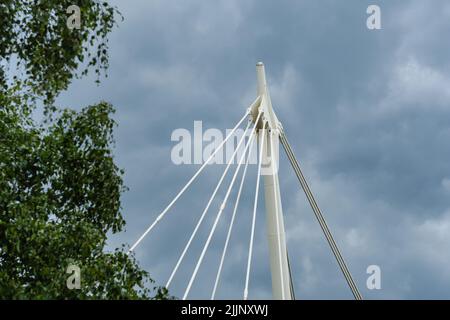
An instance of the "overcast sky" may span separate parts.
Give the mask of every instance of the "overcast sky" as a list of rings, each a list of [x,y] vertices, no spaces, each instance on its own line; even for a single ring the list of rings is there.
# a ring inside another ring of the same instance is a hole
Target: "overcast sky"
[[[275,1],[221,0],[216,1],[116,0],[125,19],[111,35],[109,76],[98,88],[88,78],[75,82],[59,101],[63,105],[79,108],[105,99],[117,107],[116,160],[126,171],[125,182],[130,189],[123,197],[123,211],[127,224],[126,231],[111,238],[111,248],[124,242],[131,245],[175,195],[195,171],[199,165],[174,165],[170,159],[172,131],[178,128],[193,130],[194,120],[202,120],[204,128],[231,129],[256,96],[255,63],[261,59],[265,64],[273,104],[327,221],[364,297],[371,299],[393,299],[450,298],[450,40],[450,3],[445,0],[421,1],[333,1],[329,0]],[[296,296],[300,299],[352,299],[351,295],[286,157],[282,156],[280,179],[288,244]],[[136,258],[159,284],[165,284],[224,167],[217,165],[210,167],[136,250]],[[249,174],[217,297],[241,299],[243,294],[256,166],[249,167]],[[271,298],[271,287],[263,196],[260,196],[249,298]],[[231,212],[229,204],[191,292],[190,298],[209,298],[218,264]],[[182,296],[218,208],[215,201],[171,288],[172,295]],[[366,9],[371,3],[381,6],[382,30],[368,30]],[[381,267],[381,290],[368,290],[366,269],[370,264]]]

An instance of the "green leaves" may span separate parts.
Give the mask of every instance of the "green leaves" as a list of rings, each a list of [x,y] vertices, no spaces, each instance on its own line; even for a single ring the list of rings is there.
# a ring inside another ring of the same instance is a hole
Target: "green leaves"
[[[73,78],[88,74],[88,69],[93,68],[98,77],[108,68],[109,59],[108,52],[108,35],[116,23],[117,17],[121,17],[120,12],[106,2],[101,3],[94,0],[3,0],[0,4],[0,61],[5,63],[0,63],[0,90],[6,90],[16,82],[20,83],[24,88],[35,96],[42,97],[46,105],[51,105],[58,93],[66,89]],[[67,26],[67,20],[69,16],[66,11],[70,5],[79,5],[81,12],[81,28],[70,30]],[[17,67],[15,71],[7,68],[8,62],[17,59]],[[86,56],[90,57],[88,61],[84,60]],[[15,75],[18,79],[13,79],[11,75]]]
[[[73,78],[83,76],[93,68],[98,77],[108,68],[109,61],[107,36],[114,26],[120,13],[106,2],[91,0],[1,0],[0,6],[0,298],[21,299],[166,299],[167,291],[161,288],[154,288],[154,294],[148,289],[152,282],[147,272],[139,268],[133,255],[127,255],[124,247],[112,252],[105,252],[107,235],[121,231],[125,223],[121,213],[120,195],[126,190],[122,180],[123,171],[116,166],[112,152],[115,123],[111,116],[115,109],[105,101],[88,107],[79,112],[69,109],[60,109],[54,105],[54,99],[61,91],[66,90]],[[79,5],[81,12],[81,28],[72,30],[67,27],[67,8],[71,5]],[[67,286],[68,275],[66,271],[69,264],[78,266],[81,273],[81,288],[70,290]],[[36,125],[32,115],[38,103],[44,106],[44,122]]]
[[[123,248],[110,253],[104,252],[107,234],[120,232],[125,223],[121,214],[120,196],[124,189],[122,171],[115,164],[112,157],[113,133],[115,123],[111,116],[115,110],[109,103],[103,102],[88,107],[77,113],[69,109],[63,110],[46,127],[33,125],[25,114],[10,106],[0,110],[0,298],[32,299],[128,299],[151,298],[148,286],[152,281],[146,272],[140,269],[132,255],[128,256]],[[81,290],[69,290],[66,286],[66,268],[71,263],[81,267]],[[168,295],[160,290],[155,293],[159,299]]]

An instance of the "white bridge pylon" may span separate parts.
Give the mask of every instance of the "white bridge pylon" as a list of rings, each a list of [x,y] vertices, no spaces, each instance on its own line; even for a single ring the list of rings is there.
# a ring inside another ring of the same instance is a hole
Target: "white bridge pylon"
[[[265,135],[264,137],[260,137],[259,141],[267,141],[267,143],[260,143],[260,149],[264,149],[263,154],[266,155],[270,167],[264,175],[264,189],[266,216],[267,234],[268,239],[273,298],[279,300],[291,300],[293,297],[290,284],[291,283],[286,246],[285,231],[282,207],[278,175],[278,170],[279,150],[278,145],[279,137],[282,127],[273,110],[266,79],[264,63],[260,62],[256,64],[257,76],[257,93],[260,103],[259,105],[255,105],[251,111],[252,118],[255,122],[258,114],[262,113],[262,121],[267,125],[267,130],[260,130],[259,135]]]
[[[245,120],[249,118],[245,131],[238,144],[205,207],[166,284],[166,288],[169,288],[191,245],[238,152],[244,143],[244,149],[222,202],[183,296],[183,299],[187,299],[223,212],[242,166],[244,166],[234,206],[212,292],[211,299],[215,298],[234,223],[238,208],[254,141],[258,140],[259,147],[257,177],[256,181],[247,264],[243,297],[245,301],[248,297],[256,220],[258,208],[258,198],[261,174],[263,177],[267,232],[272,282],[272,293],[273,299],[282,300],[291,300],[295,298],[293,289],[287,249],[279,181],[278,177],[279,140],[283,147],[320,226],[355,299],[360,300],[362,297],[339,250],[301,170],[298,162],[288,142],[282,126],[273,110],[266,79],[264,66],[262,62],[258,62],[256,66],[257,76],[257,97],[240,120],[227,136],[168,205],[130,248],[130,254],[165,216],[176,202],[196,179],[208,164]],[[251,125],[250,137],[246,142],[246,137]]]

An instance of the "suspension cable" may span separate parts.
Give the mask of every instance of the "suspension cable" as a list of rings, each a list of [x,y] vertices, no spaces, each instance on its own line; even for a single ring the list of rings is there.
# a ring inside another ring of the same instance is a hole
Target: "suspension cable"
[[[253,143],[255,140],[256,133],[250,137],[251,140],[249,150],[246,161],[237,196],[232,216],[228,230],[227,235],[222,254],[218,270],[216,277],[214,286],[213,291],[211,296],[211,300],[214,300],[222,270],[224,261],[226,254],[233,227],[236,214],[240,199],[244,183],[249,162],[250,154],[252,149]],[[256,123],[258,122],[258,118],[255,122]]]
[[[225,196],[221,204],[218,212],[214,222],[204,246],[199,259],[196,265],[193,273],[191,277],[183,297],[183,300],[185,300],[190,291],[191,288],[205,255],[220,219],[223,212],[226,206],[228,199],[230,195],[236,179],[239,172],[248,148],[249,148],[251,141],[249,140],[244,149],[244,151],[238,162],[238,165],[233,176],[228,188]],[[256,130],[258,119],[257,119],[253,128],[251,132],[250,140]],[[233,156],[229,161],[233,161],[234,153]],[[239,151],[237,147],[236,152]]]
[[[288,157],[292,166],[303,189],[322,230],[344,276],[356,300],[362,300],[362,296],[358,289],[342,256],[333,237],[323,216],[305,178],[301,170],[298,162],[290,146],[284,131],[282,131],[280,135],[280,139]]]
[[[233,154],[232,154],[230,162],[227,165],[220,179],[209,200],[197,224],[186,245],[173,270],[165,287],[168,288],[174,277],[185,255],[191,244],[191,243],[195,236],[206,214],[224,179],[231,165],[232,161],[240,147],[242,143],[245,139],[247,132],[250,126],[251,122],[249,121],[244,132],[243,136],[240,140]]]
[[[295,296],[295,292],[294,287],[292,273],[290,262],[288,250],[286,249],[287,262],[288,266],[289,275],[290,283],[289,282],[291,295],[292,296],[292,300],[296,300]]]
[[[262,159],[263,152],[265,140],[265,134],[262,134],[262,140],[260,148],[258,168],[256,186],[254,202],[252,222],[250,239],[249,250],[247,265],[245,285],[244,292],[244,300],[247,300],[248,296],[248,289],[250,272],[252,256],[253,249],[254,235],[256,220],[256,215],[258,199],[259,187]],[[267,122],[265,121],[263,125],[262,131],[259,132],[264,132]]]
[[[141,236],[131,247],[128,252],[128,254],[132,252],[146,236],[161,220],[169,210],[186,190],[194,181],[197,177],[203,170],[209,162],[223,146],[250,113],[250,108],[234,127],[229,134],[215,150],[210,156],[186,184],[169,204],[157,217],[154,221],[146,230]]]
[[[279,256],[278,254],[281,282],[282,300],[285,300],[285,294],[284,287],[285,289],[284,278],[284,274],[282,260],[281,240],[280,227],[279,217],[280,213],[278,209],[278,203],[275,203],[276,215],[276,221],[277,237],[277,241]],[[274,155],[273,137],[274,131],[272,128],[269,133],[270,144],[271,152],[271,157],[272,175],[274,187],[273,189],[274,193],[274,198],[277,198],[276,188],[275,171],[275,165],[274,161],[276,161]]]

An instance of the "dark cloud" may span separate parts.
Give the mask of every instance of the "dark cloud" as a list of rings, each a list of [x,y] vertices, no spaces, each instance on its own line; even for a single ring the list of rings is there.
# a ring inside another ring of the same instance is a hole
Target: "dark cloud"
[[[194,120],[202,120],[205,128],[231,128],[255,97],[255,61],[265,61],[273,103],[335,236],[364,296],[368,298],[448,298],[450,293],[449,253],[450,233],[450,148],[450,64],[448,58],[450,43],[445,38],[450,28],[450,3],[435,0],[432,5],[419,1],[377,1],[382,11],[382,30],[370,31],[365,27],[367,1],[188,1],[142,1],[116,2],[126,19],[111,38],[111,67],[108,79],[99,87],[92,87],[88,81],[76,82],[60,101],[68,105],[85,105],[105,98],[118,107],[117,160],[126,170],[125,180],[130,190],[124,197],[124,212],[127,223],[127,232],[111,238],[111,247],[122,242],[132,243],[196,170],[197,166],[175,166],[170,162],[171,132],[177,128],[192,128]],[[285,157],[280,173],[289,249],[297,298],[352,298]],[[142,264],[161,285],[165,283],[206,202],[224,166],[212,166],[193,188],[137,250],[136,254]],[[255,174],[252,166],[218,294],[218,298],[240,298],[243,292]],[[271,293],[263,204],[261,196],[250,297],[269,298]],[[230,205],[192,291],[192,298],[209,298],[231,212]],[[209,229],[204,226],[175,279],[172,294],[182,296]],[[382,290],[366,290],[366,267],[372,264],[380,265],[382,272]],[[219,203],[214,204],[204,225],[211,225]]]

